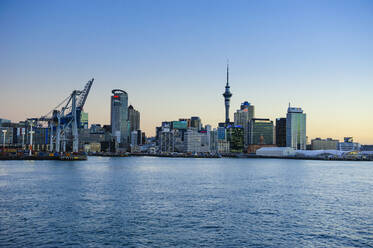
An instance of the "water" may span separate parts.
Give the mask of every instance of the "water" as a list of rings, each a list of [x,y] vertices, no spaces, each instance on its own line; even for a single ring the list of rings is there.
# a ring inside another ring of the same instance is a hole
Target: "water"
[[[0,247],[176,247],[365,247],[373,247],[373,162],[310,161],[263,159],[198,159],[141,157],[115,158],[90,157],[88,161],[71,162],[57,161],[0,161]]]

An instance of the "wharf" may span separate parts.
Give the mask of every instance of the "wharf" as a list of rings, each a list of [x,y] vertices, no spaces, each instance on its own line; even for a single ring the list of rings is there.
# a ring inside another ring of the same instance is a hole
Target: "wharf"
[[[30,155],[26,152],[22,153],[2,152],[0,154],[0,160],[53,160],[68,161],[72,161],[87,160],[87,155],[83,153],[53,153],[35,152],[34,154]]]
[[[220,154],[184,154],[180,153],[174,154],[161,154],[139,153],[125,153],[121,154],[103,153],[96,153],[94,154],[87,154],[90,156],[114,157],[124,157],[139,156],[146,157],[144,156],[151,157],[159,157],[182,158],[228,158],[251,159],[280,159],[303,160],[313,160],[336,161],[373,161],[373,157],[362,157],[364,156],[359,157],[355,156],[343,157],[314,157],[292,156],[262,156],[254,154],[235,153],[218,155]]]
[[[221,156],[219,155],[212,155],[206,154],[208,155],[200,154],[196,154],[198,155],[192,154],[180,154],[182,153],[174,154],[161,154],[141,153],[127,153],[119,154],[101,153],[87,154],[90,156],[112,157],[130,157],[134,156],[134,157],[138,156],[145,157],[162,157],[181,158],[221,158]]]

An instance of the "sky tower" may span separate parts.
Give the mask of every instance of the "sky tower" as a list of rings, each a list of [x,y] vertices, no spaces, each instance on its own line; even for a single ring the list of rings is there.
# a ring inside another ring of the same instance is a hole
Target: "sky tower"
[[[225,92],[222,95],[224,96],[225,102],[225,123],[228,124],[230,123],[229,115],[230,99],[232,95],[231,91],[230,93],[229,78],[229,65],[227,62],[227,80],[225,88]]]

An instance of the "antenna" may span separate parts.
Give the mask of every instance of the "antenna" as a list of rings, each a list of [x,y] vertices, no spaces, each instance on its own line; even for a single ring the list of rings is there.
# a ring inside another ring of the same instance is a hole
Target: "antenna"
[[[227,86],[229,86],[229,60],[227,57]]]

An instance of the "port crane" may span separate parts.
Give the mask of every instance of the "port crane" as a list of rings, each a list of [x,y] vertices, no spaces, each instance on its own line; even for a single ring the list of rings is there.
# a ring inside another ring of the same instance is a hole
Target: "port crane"
[[[43,127],[47,126],[49,131],[49,152],[66,152],[66,144],[68,141],[72,141],[72,152],[78,152],[79,148],[78,125],[80,124],[81,114],[94,80],[93,78],[87,82],[82,90],[75,90],[66,98],[52,110],[46,114],[38,118],[31,118],[27,119],[31,129],[30,134],[30,154],[32,149],[32,137],[33,133],[32,126]]]

